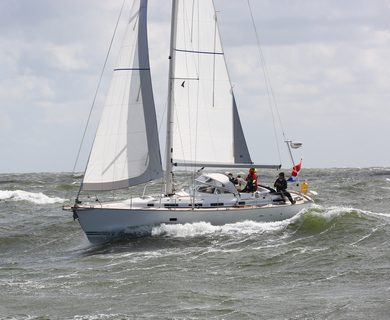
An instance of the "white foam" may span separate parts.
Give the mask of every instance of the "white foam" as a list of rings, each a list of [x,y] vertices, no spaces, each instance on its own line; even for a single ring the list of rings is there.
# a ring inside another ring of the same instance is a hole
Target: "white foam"
[[[28,201],[37,204],[45,204],[62,203],[66,201],[67,200],[57,197],[49,197],[42,193],[37,193],[29,192],[21,190],[0,190],[0,200],[23,201]]]
[[[334,218],[340,217],[347,214],[354,212],[355,212],[361,215],[370,216],[380,216],[389,217],[390,215],[390,214],[386,213],[379,213],[355,208],[351,207],[335,206],[325,208],[321,206],[317,205],[314,205],[313,208],[319,209],[322,211],[320,212],[312,211],[311,214],[320,216],[326,218],[327,220],[331,220]]]
[[[387,218],[390,218],[390,213],[381,213],[371,212],[367,212],[365,213],[370,214],[375,216],[379,216]]]
[[[209,223],[203,222],[180,224],[163,224],[152,229],[152,236],[159,236],[164,235],[172,237],[193,237],[218,234],[225,235],[245,235],[260,234],[268,232],[276,232],[284,229],[293,221],[289,219],[279,222],[259,223],[261,222],[247,221],[240,222],[218,226],[214,226]]]
[[[221,227],[223,233],[233,233],[249,235],[253,234],[268,233],[277,232],[283,230],[291,223],[292,219],[286,219],[286,220],[274,222],[263,222],[245,221],[232,224],[228,224]]]
[[[213,226],[209,223],[203,222],[195,223],[178,224],[172,225],[174,224],[162,224],[153,228],[152,231],[152,236],[168,235],[174,237],[191,237],[210,234],[217,233],[220,227]]]
[[[324,213],[325,216],[330,218],[344,216],[342,215],[348,214],[354,212],[360,212],[360,210],[352,208],[352,207],[335,206],[333,207],[326,208],[326,210]]]
[[[125,315],[121,314],[97,314],[93,315],[75,315],[73,318],[73,320],[96,320],[115,319],[125,319],[129,318]]]
[[[310,212],[312,213],[310,214],[317,215],[324,218],[329,221],[330,221],[335,218],[340,217],[353,212],[363,213],[363,211],[358,209],[355,209],[351,207],[334,206],[325,208],[320,206],[314,206],[321,210],[320,212],[314,211]]]

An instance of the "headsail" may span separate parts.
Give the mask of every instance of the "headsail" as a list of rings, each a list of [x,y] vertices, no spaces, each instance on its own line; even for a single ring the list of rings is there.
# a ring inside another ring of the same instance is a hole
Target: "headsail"
[[[176,19],[174,30],[175,38],[173,52],[174,63],[172,93],[173,115],[173,161],[180,163],[198,163],[202,164],[213,163],[229,164],[240,163],[251,163],[251,158],[249,154],[236,106],[231,84],[226,66],[223,49],[221,43],[213,0],[197,0],[191,1],[177,0]]]
[[[111,83],[83,181],[82,190],[109,190],[127,187],[162,177],[162,168],[158,137],[157,124],[151,81],[148,50],[146,21],[147,15],[147,0],[135,0],[132,7],[130,19],[120,51],[117,64],[113,72]]]

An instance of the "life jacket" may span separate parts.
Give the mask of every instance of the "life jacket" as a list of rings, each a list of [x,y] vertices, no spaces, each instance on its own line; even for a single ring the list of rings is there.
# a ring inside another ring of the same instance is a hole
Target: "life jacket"
[[[257,176],[255,172],[251,171],[250,171],[246,179],[248,188],[249,189],[252,191],[256,191],[258,186],[257,183]]]

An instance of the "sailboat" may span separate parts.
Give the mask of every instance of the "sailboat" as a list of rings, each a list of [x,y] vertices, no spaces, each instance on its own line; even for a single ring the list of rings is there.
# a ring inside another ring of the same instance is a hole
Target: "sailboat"
[[[279,169],[281,165],[257,165],[253,163],[247,146],[225,60],[213,0],[172,0],[172,8],[169,65],[165,174],[162,165],[148,51],[147,20],[147,0],[134,0],[124,39],[120,49],[118,61],[114,69],[110,86],[81,186],[74,205],[70,207],[90,242],[99,243],[136,233],[139,228],[149,228],[162,224],[180,224],[202,222],[218,225],[248,220],[266,222],[287,219],[313,204],[311,197],[291,191],[295,204],[293,205],[273,189],[259,186],[255,192],[240,192],[224,173],[200,173],[188,189],[175,190],[174,173],[176,168],[192,168],[194,173],[200,168],[262,168]],[[84,192],[97,192],[124,189],[158,179],[163,179],[165,187],[161,194],[154,196],[142,196],[121,201],[103,202],[83,202],[79,195]]]

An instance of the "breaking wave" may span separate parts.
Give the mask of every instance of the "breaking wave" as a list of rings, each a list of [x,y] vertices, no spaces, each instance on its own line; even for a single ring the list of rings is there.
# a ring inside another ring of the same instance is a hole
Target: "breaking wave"
[[[388,219],[390,218],[390,214],[384,213],[378,213],[354,208],[348,207],[337,206],[325,208],[320,206],[316,206],[301,215],[289,226],[288,229],[299,234],[319,234],[325,231],[330,231],[336,233],[346,234],[350,233],[359,232],[363,229],[371,227],[379,222],[384,223],[388,223]]]
[[[331,207],[325,208],[316,204],[313,208],[304,210],[300,213],[290,219],[274,222],[264,222],[246,221],[218,226],[211,225],[211,223],[203,222],[180,224],[163,224],[153,227],[151,234],[153,236],[164,236],[176,238],[187,238],[203,236],[225,235],[230,236],[235,235],[247,236],[282,232],[286,230],[294,232],[297,231],[313,233],[320,233],[333,226],[339,224],[344,224],[346,220],[358,221],[371,218],[375,219],[381,217],[390,218],[390,214],[382,213],[376,213],[353,208],[343,207]]]
[[[212,235],[247,235],[260,234],[280,231],[286,228],[291,223],[291,219],[277,222],[263,222],[246,221],[223,225],[221,226],[214,226],[207,222],[203,222],[180,224],[162,224],[153,228],[152,231],[152,236],[164,236],[184,238]]]
[[[1,200],[12,201],[26,201],[31,202],[37,204],[47,204],[62,203],[66,201],[67,200],[57,197],[50,197],[40,192],[38,193],[29,192],[21,190],[0,190],[0,202]]]

